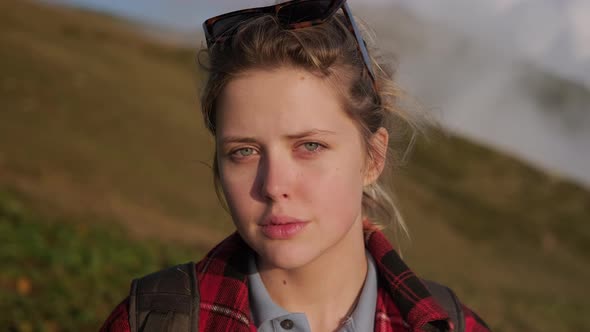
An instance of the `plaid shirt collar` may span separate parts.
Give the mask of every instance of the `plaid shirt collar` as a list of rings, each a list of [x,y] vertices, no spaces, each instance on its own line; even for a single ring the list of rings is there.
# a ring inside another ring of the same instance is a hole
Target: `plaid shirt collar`
[[[435,301],[422,282],[407,266],[392,247],[382,232],[366,226],[365,233],[366,247],[375,261],[379,276],[379,292],[375,317],[375,332],[420,331],[449,331],[448,315]],[[197,273],[201,298],[200,327],[207,331],[257,331],[251,318],[247,284],[248,258],[251,250],[238,234],[234,233],[219,244],[212,250],[197,265]]]

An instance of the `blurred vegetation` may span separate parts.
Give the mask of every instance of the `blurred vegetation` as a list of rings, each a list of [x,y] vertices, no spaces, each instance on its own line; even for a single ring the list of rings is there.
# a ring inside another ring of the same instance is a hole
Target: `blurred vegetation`
[[[131,241],[120,227],[112,226],[107,229],[83,223],[63,220],[45,221],[27,209],[17,194],[0,191],[0,259],[2,266],[0,277],[0,290],[2,297],[0,304],[0,330],[8,331],[89,331],[98,329],[98,325],[129,290],[131,276],[140,276],[173,265],[198,258],[200,253],[187,247],[175,246],[154,242]]]
[[[137,32],[138,27],[112,17],[24,1],[10,0],[0,2],[0,203],[0,261],[4,262],[0,278],[1,331],[72,331],[97,329],[108,313],[127,293],[130,279],[162,267],[196,258],[233,229],[227,215],[219,206],[213,190],[209,166],[213,142],[202,125],[198,108],[199,73],[194,50],[162,44],[148,39]],[[455,136],[434,133],[429,141],[420,141],[409,162],[395,178],[400,204],[411,229],[412,241],[402,246],[407,262],[421,275],[448,284],[497,331],[590,331],[590,322],[583,317],[590,307],[586,297],[590,292],[590,192],[553,174],[542,173],[513,158]]]

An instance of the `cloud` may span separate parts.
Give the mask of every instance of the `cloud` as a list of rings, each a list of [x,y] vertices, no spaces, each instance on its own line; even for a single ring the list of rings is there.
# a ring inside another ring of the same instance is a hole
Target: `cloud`
[[[431,0],[414,1],[410,0],[395,0],[400,4],[409,8],[421,16],[436,20],[455,30],[468,34],[500,49],[504,52],[526,57],[530,60],[564,76],[583,82],[590,87],[590,2],[586,0],[555,1],[551,0],[447,0],[443,1]]]
[[[573,37],[575,41],[575,52],[576,58],[580,61],[590,61],[590,2],[580,2],[582,1],[571,4],[568,9],[569,20],[573,34]]]

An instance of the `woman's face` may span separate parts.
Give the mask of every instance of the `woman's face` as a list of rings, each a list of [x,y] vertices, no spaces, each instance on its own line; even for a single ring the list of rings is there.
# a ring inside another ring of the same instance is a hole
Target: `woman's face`
[[[334,90],[325,81],[305,71],[291,68],[281,68],[272,71],[252,70],[232,80],[224,89],[219,99],[217,110],[217,155],[222,187],[236,226],[243,239],[259,254],[264,263],[277,268],[290,269],[301,267],[331,250],[338,250],[362,241],[361,205],[363,186],[373,181],[366,174],[364,146],[358,129],[342,108]]]

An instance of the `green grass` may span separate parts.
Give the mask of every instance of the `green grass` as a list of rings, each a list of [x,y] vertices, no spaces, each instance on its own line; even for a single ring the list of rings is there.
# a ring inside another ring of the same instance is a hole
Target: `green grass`
[[[202,253],[197,250],[150,241],[131,240],[120,227],[106,227],[90,226],[85,223],[74,223],[63,220],[46,221],[27,209],[16,195],[0,191],[0,259],[2,266],[0,277],[0,291],[2,295],[0,302],[0,331],[95,331],[116,303],[120,302],[128,292],[131,279],[180,262],[199,259]]]
[[[160,44],[136,33],[132,24],[99,14],[18,0],[0,1],[0,189],[1,195],[0,250],[0,304],[2,313],[0,329],[64,331],[95,330],[107,314],[125,295],[131,278],[162,267],[197,258],[232,229],[229,218],[216,201],[209,168],[212,150],[211,138],[202,126],[198,106],[199,72],[195,63],[195,50]],[[590,293],[590,192],[557,176],[541,172],[513,158],[458,137],[433,134],[430,142],[420,141],[408,164],[398,171],[394,181],[402,211],[409,225],[412,242],[404,247],[405,258],[418,274],[448,284],[497,331],[590,331],[590,321],[582,319],[590,307],[585,295]],[[547,81],[552,88],[570,89],[557,81]]]

